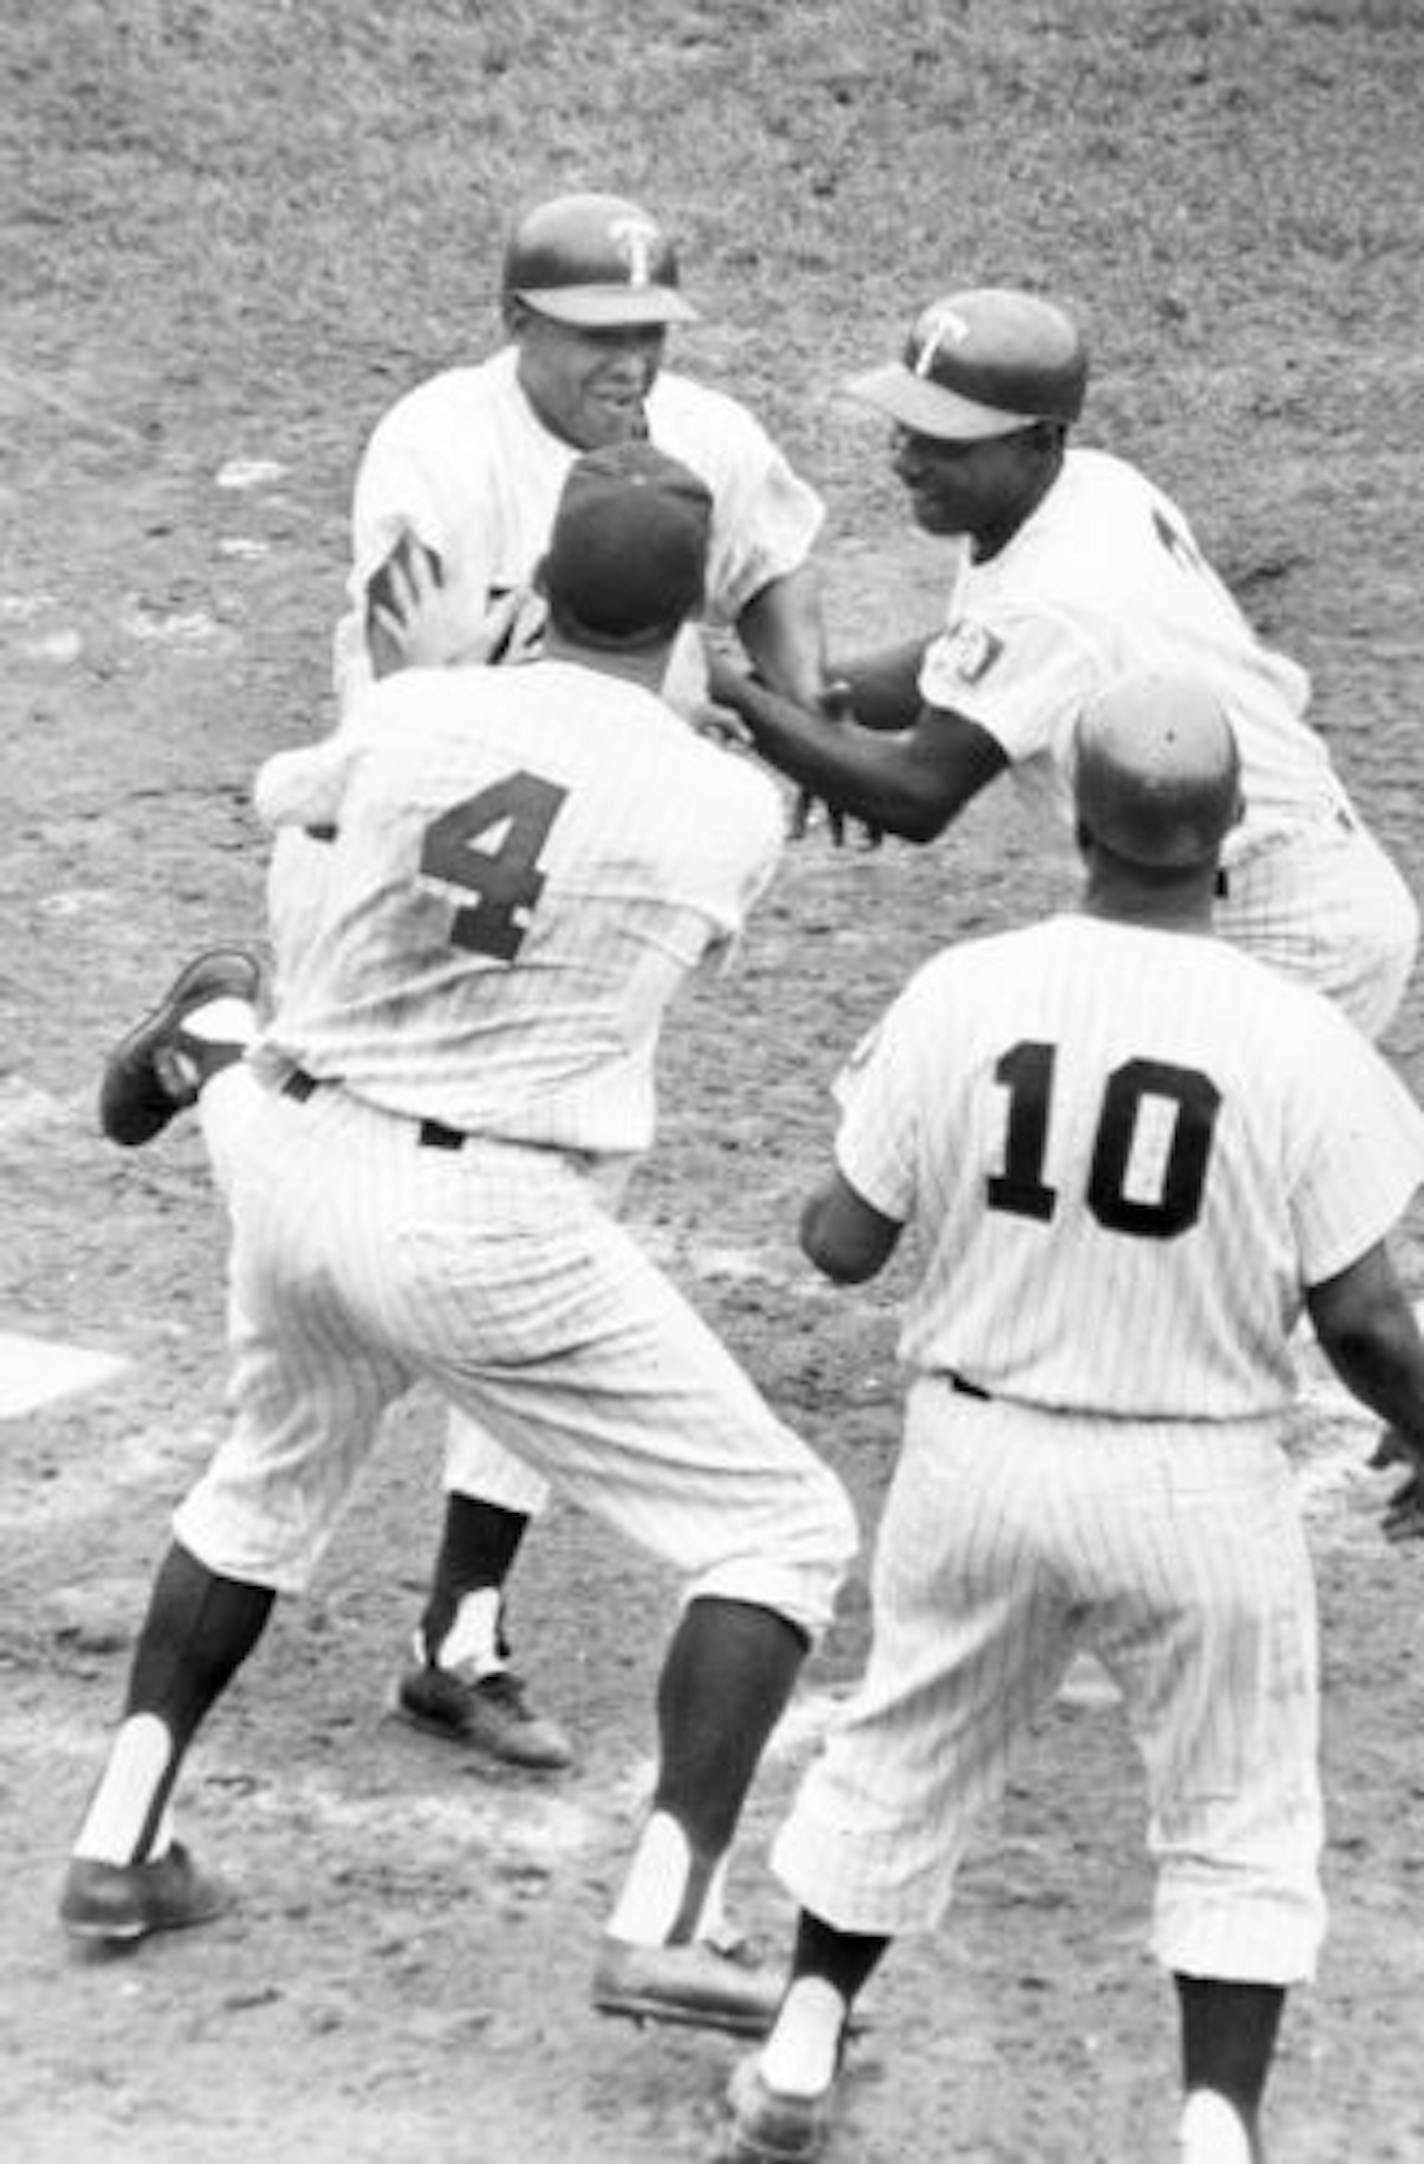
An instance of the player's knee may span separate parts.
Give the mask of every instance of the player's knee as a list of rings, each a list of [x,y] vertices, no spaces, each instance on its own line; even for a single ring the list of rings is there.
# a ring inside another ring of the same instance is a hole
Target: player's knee
[[[724,1538],[718,1558],[706,1564],[687,1593],[690,1599],[704,1593],[772,1609],[814,1643],[832,1621],[837,1595],[859,1544],[859,1533],[851,1503],[835,1474],[818,1460],[811,1459],[796,1481],[784,1488],[779,1509],[770,1512],[762,1499],[751,1518],[737,1523],[730,1512],[723,1526]]]
[[[817,1460],[806,1493],[804,1528],[796,1549],[800,1568],[820,1592],[826,1619],[831,1615],[836,1595],[860,1546],[859,1528],[850,1499],[841,1483],[829,1467]]]

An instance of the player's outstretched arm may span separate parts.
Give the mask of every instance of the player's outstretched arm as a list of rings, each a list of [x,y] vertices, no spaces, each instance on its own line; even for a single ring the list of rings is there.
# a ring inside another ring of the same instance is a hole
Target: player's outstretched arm
[[[835,1283],[858,1284],[874,1276],[889,1259],[904,1228],[901,1223],[873,1208],[838,1170],[806,1201],[800,1224],[800,1243],[809,1260]]]
[[[923,702],[918,685],[927,642],[923,637],[888,648],[834,663],[829,674],[844,690],[852,716],[860,726],[878,732],[898,732],[914,727]]]
[[[912,728],[894,735],[870,730],[848,716],[848,704],[840,693],[817,712],[807,711],[715,656],[709,668],[711,695],[741,718],[759,755],[806,791],[873,829],[919,843],[936,839],[971,799],[1008,764],[1003,747],[980,725],[951,711],[920,706]]]
[[[1394,1540],[1424,1536],[1424,1341],[1384,1241],[1379,1243],[1344,1271],[1308,1291],[1307,1304],[1321,1347],[1337,1374],[1356,1397],[1388,1425],[1372,1463],[1378,1466],[1398,1464],[1410,1467],[1409,1476],[1392,1497],[1386,1513],[1386,1531]]]

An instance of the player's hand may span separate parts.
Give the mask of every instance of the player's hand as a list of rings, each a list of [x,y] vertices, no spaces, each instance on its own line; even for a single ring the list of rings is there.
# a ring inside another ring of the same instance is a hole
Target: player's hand
[[[369,584],[368,619],[373,658],[379,675],[400,668],[487,664],[523,659],[542,635],[547,614],[541,599],[523,587],[500,597],[485,615],[472,623],[468,601],[446,578],[438,555],[407,535]]]
[[[485,650],[477,654],[472,651],[463,657],[467,660],[482,660],[486,665],[519,663],[532,659],[542,651],[548,624],[548,606],[545,597],[532,587],[521,586],[499,599],[477,630],[474,643],[483,645]]]
[[[740,740],[749,740],[749,733],[742,718],[740,701],[743,690],[753,680],[749,671],[725,650],[711,640],[703,638],[703,650],[708,698],[715,709],[730,716],[742,733]]]
[[[1386,1505],[1382,1523],[1386,1539],[1395,1544],[1424,1538],[1424,1444],[1417,1443],[1397,1429],[1389,1428],[1384,1431],[1369,1462],[1371,1469],[1382,1470],[1395,1465],[1408,1466],[1408,1476],[1392,1493]]]
[[[883,831],[846,813],[843,808],[820,798],[803,788],[798,793],[789,829],[791,839],[800,840],[823,828],[835,848],[848,847],[848,835],[853,834],[855,846],[866,851],[878,849],[883,843]]]
[[[752,743],[751,733],[744,721],[731,708],[704,701],[698,703],[687,717],[695,731],[700,735],[722,746],[750,747]]]
[[[818,798],[810,791],[803,789],[798,794],[790,831],[792,840],[801,840],[818,825],[823,824],[835,848],[846,846],[848,816],[841,807]],[[817,702],[817,712],[833,728],[852,724],[855,718],[848,686],[837,679],[826,685]],[[883,841],[883,832],[866,821],[850,821],[857,837],[857,845],[866,850],[878,849]]]

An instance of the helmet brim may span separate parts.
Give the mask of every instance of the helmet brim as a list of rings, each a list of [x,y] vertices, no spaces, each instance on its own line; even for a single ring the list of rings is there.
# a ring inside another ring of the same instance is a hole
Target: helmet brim
[[[697,310],[675,288],[655,285],[640,286],[574,285],[551,288],[514,288],[514,296],[536,312],[576,327],[597,328],[683,323],[700,321]]]
[[[845,396],[887,415],[914,434],[951,441],[986,441],[1033,427],[1039,416],[992,408],[915,374],[901,363],[892,363],[856,376],[843,385]]]

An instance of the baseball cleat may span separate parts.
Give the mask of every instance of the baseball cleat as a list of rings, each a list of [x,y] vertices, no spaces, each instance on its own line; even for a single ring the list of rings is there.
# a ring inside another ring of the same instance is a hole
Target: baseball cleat
[[[720,2164],[804,2164],[821,2156],[831,2130],[836,2083],[811,2096],[792,2095],[772,2088],[761,2074],[759,2058],[749,2058],[735,2067],[727,2093],[732,2122]]]
[[[594,1972],[592,2003],[597,2012],[636,2021],[709,2028],[744,2037],[763,2037],[771,2030],[786,1989],[785,1973],[758,1967],[737,1950],[725,1951],[705,1941],[646,1946],[604,1936]]]
[[[222,1883],[201,1870],[183,1844],[175,1842],[162,1857],[125,1866],[79,1857],[71,1859],[60,1897],[60,1920],[69,1936],[87,1941],[134,1942],[154,1932],[194,1927],[218,1917],[232,1898]]]
[[[202,1082],[215,1065],[229,1064],[239,1049],[229,1045],[218,1046],[186,1033],[183,1024],[196,1010],[219,1000],[235,999],[255,1006],[262,981],[258,962],[240,949],[213,949],[199,955],[179,973],[161,1003],[122,1038],[105,1061],[99,1096],[99,1124],[106,1137],[123,1147],[138,1147],[150,1141],[186,1106],[196,1101]]]
[[[765,2038],[773,2026],[787,1988],[786,1973],[756,1964],[741,1939],[721,1944],[705,1939],[671,1945],[641,1946],[608,1935],[602,1941],[594,1972],[592,2003],[597,2012],[634,2021],[707,2028],[742,2037]],[[846,2022],[846,2037],[860,2036],[874,2027],[872,2014],[853,2006]]]
[[[479,1678],[427,1662],[406,1672],[398,1686],[394,1708],[401,1718],[425,1732],[481,1752],[498,1761],[532,1771],[563,1771],[573,1763],[574,1751],[569,1736],[552,1718],[536,1713],[528,1704],[525,1684],[514,1672],[502,1669]]]

